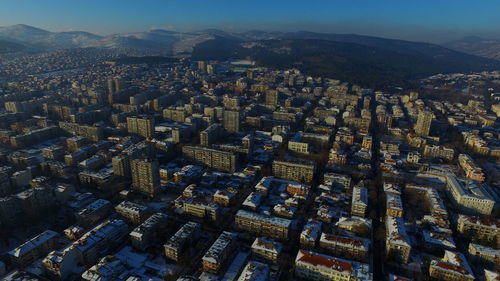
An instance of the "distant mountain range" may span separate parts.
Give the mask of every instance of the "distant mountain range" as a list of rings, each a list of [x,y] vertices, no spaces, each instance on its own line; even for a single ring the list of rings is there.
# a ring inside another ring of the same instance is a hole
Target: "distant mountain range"
[[[106,36],[101,36],[86,32],[81,31],[59,32],[52,32],[26,25],[20,24],[18,25],[0,27],[0,40],[21,45],[24,51],[40,51],[69,48],[84,48],[89,47],[106,48],[142,51],[148,54],[152,54],[173,55],[181,53],[190,53],[195,45],[201,42],[215,38],[210,33],[206,32],[183,33],[164,30],[152,30],[144,32],[117,34]]]
[[[250,58],[256,61],[259,65],[273,67],[295,67],[312,74],[319,74],[360,83],[364,85],[373,86],[390,83],[395,86],[405,84],[408,80],[437,73],[456,72],[464,72],[500,69],[500,42],[473,37],[466,38],[448,43],[443,46],[434,44],[382,38],[352,34],[329,34],[304,31],[294,32],[270,32],[255,30],[239,33],[227,32],[215,29],[209,29],[193,32],[180,32],[157,29],[148,31],[101,36],[86,32],[77,31],[67,32],[52,32],[26,25],[0,26],[0,52],[32,52],[68,48],[83,48],[90,47],[123,50],[133,50],[135,54],[173,56],[190,56],[196,60],[220,60]]]

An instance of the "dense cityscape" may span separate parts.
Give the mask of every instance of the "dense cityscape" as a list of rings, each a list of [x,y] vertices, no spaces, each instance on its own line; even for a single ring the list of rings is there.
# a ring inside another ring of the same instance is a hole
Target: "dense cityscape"
[[[500,115],[500,72],[436,75],[420,80],[420,88],[389,93],[326,77],[311,77],[296,69],[271,69],[257,66],[251,61],[195,61],[185,58],[169,62],[143,63],[138,59],[130,63],[109,52],[92,49],[75,49],[1,59],[0,99],[4,108],[0,116],[0,254],[0,276],[5,280],[320,280],[499,280],[500,251],[499,170],[500,145],[497,119]]]

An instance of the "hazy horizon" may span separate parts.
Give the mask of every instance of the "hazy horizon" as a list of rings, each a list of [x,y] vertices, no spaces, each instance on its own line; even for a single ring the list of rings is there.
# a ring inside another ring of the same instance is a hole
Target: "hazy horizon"
[[[54,0],[41,2],[30,0],[23,1],[0,1],[0,26],[24,24],[54,32],[65,31],[84,31],[102,35],[145,31],[152,29],[165,29],[185,32],[213,28],[231,32],[240,32],[249,30],[280,31],[284,32],[303,30],[326,33],[351,33],[389,38],[437,43],[441,43],[467,36],[477,36],[489,39],[500,39],[500,1],[483,0],[482,5],[473,5],[466,0],[453,1],[420,1],[416,3],[388,0],[382,5],[366,0],[362,0],[351,3],[332,1],[327,2],[316,0],[307,1],[307,5],[300,1],[285,1],[277,0],[270,3],[260,0],[250,3],[242,3],[219,0],[207,2],[198,0],[179,1],[173,0],[163,1],[151,0],[140,3],[129,0],[120,1],[112,0],[103,3],[95,0],[66,2],[61,0]]]

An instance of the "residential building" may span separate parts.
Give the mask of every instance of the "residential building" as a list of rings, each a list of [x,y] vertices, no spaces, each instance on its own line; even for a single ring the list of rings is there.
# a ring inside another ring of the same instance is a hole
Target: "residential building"
[[[7,253],[12,263],[13,263],[19,267],[25,267],[29,265],[38,259],[44,256],[54,249],[57,245],[58,233],[51,230],[46,230],[12,250]]]
[[[500,263],[500,249],[495,249],[485,246],[473,243],[470,243],[468,249],[468,253],[473,257],[480,261],[488,261],[492,263],[493,264],[499,265]]]
[[[221,270],[227,263],[233,254],[236,246],[236,239],[237,237],[235,233],[224,231],[212,245],[202,258],[203,271],[205,271],[214,274],[218,274]]]
[[[415,126],[415,133],[419,136],[428,136],[429,134],[433,118],[433,113],[430,111],[428,111],[423,110],[419,112],[416,125]]]
[[[237,281],[264,281],[268,280],[268,279],[270,272],[269,266],[266,264],[254,261],[249,261],[244,268]]]
[[[372,274],[369,270],[368,264],[359,263],[326,255],[304,250],[299,250],[295,260],[295,275],[300,278],[303,278],[307,280],[330,281],[342,281],[346,280],[353,281],[368,281],[373,280]]]
[[[235,172],[237,165],[237,157],[235,153],[202,147],[185,145],[187,146],[183,146],[182,151],[185,156],[195,161],[205,165],[212,168],[228,172]]]
[[[223,133],[222,125],[218,124],[213,124],[204,130],[200,132],[200,145],[203,146],[209,146],[215,143],[218,139],[222,137]]]
[[[225,110],[224,112],[223,125],[224,129],[229,132],[235,133],[240,131],[240,112],[238,111],[233,111]]]
[[[450,281],[462,281],[475,280],[473,273],[464,255],[460,253],[446,250],[443,259],[432,259],[429,268],[429,276],[436,279]]]
[[[311,163],[304,163],[284,161],[274,160],[273,163],[273,175],[279,178],[295,181],[308,184],[312,183],[315,171],[315,164]]]
[[[168,215],[161,213],[155,213],[147,219],[140,225],[135,228],[130,234],[131,241],[134,248],[141,250],[145,250],[149,246],[158,235],[162,233],[162,231],[168,223]]]
[[[482,182],[485,180],[485,175],[481,168],[478,166],[468,154],[459,154],[458,159],[459,164],[460,166],[463,170],[465,174],[466,178],[472,179],[477,181]]]
[[[158,194],[160,185],[159,171],[159,167],[158,162],[154,160],[140,159],[135,159],[131,161],[131,168],[132,176],[133,188],[139,191],[152,197],[156,196]]]
[[[351,205],[351,215],[361,217],[365,217],[368,204],[368,191],[365,187],[354,186],[353,189]]]
[[[283,245],[280,243],[264,237],[256,238],[251,247],[252,253],[257,257],[261,259],[272,263],[277,264],[280,258],[281,253],[283,249]]]
[[[304,226],[302,231],[300,235],[300,245],[302,248],[311,249],[315,248],[321,233],[321,222],[310,218]]]
[[[127,128],[128,132],[132,134],[136,134],[142,136],[146,138],[150,138],[154,137],[155,127],[154,117],[144,116],[140,116],[142,117],[127,117]]]
[[[189,247],[190,244],[195,242],[197,238],[201,229],[201,225],[197,223],[193,222],[188,222],[181,227],[167,242],[163,245],[165,254],[166,257],[174,261],[178,261],[182,255],[185,249]]]
[[[476,237],[491,240],[496,247],[500,247],[500,220],[492,218],[482,217],[478,217],[459,214],[457,222],[457,230],[461,233],[470,237]]]
[[[364,261],[368,258],[370,245],[369,239],[363,239],[365,238],[336,235],[326,233],[322,233],[319,242],[319,246],[327,251],[331,254],[336,257],[340,257],[348,259],[360,261]]]
[[[386,218],[386,252],[389,257],[393,258],[398,261],[405,263],[409,262],[411,247],[405,228],[403,219],[398,217],[388,216]]]
[[[386,193],[386,215],[389,216],[399,217],[403,217],[403,208],[402,201],[400,196],[392,193]]]
[[[135,203],[128,201],[123,201],[115,207],[115,209],[117,213],[131,222],[137,224],[142,223],[151,213],[151,211],[147,206],[136,203]]]
[[[235,217],[235,226],[238,230],[245,231],[251,233],[255,235],[261,235],[266,237],[273,238],[279,240],[284,240],[288,239],[292,220],[271,216],[264,215],[259,213],[252,212],[244,210],[239,210]]]
[[[435,145],[425,145],[423,154],[425,157],[432,158],[440,158],[452,161],[454,158],[455,153],[454,149],[450,148],[446,148],[441,146]]]
[[[464,180],[457,178],[454,174],[449,174],[446,176],[447,184],[447,189],[453,199],[454,203],[464,212],[473,214],[490,215],[497,201],[494,194],[487,185],[473,180]]]

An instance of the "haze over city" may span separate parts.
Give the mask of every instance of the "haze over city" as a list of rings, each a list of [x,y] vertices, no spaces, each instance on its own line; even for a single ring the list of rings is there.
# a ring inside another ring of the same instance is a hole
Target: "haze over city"
[[[357,1],[282,1],[232,1],[218,0],[214,1],[192,0],[183,1],[169,0],[165,1],[159,0],[137,1],[132,0],[88,1],[73,1],[55,0],[41,1],[29,0],[17,1],[1,0],[0,5],[0,25],[28,24],[53,31],[86,31],[102,35],[127,32],[145,31],[156,28],[183,31],[190,31],[211,28],[222,29],[228,31],[243,31],[257,29],[269,31],[294,31],[303,30],[332,33],[352,33],[401,39],[440,43],[466,36],[474,35],[494,39],[500,39],[500,17],[500,2],[493,0],[483,0],[477,3],[465,0],[449,1],[445,0],[403,1],[389,0],[384,2],[367,0]]]

